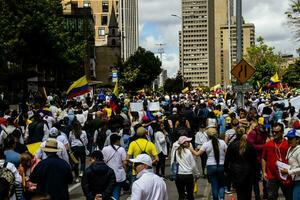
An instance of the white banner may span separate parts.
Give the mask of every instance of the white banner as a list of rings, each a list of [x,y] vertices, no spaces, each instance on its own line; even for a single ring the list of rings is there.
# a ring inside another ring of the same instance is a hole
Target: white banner
[[[159,102],[150,102],[148,106],[148,110],[151,111],[159,111],[160,110],[160,106]]]
[[[134,103],[136,102],[131,102],[130,105],[131,112],[138,112],[143,110],[143,103],[142,102],[138,102]]]
[[[300,96],[293,98],[290,100],[291,106],[294,106],[297,113],[299,111],[300,107]]]

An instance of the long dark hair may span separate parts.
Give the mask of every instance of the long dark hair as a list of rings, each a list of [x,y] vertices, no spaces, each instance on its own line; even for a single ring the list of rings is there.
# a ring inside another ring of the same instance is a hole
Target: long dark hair
[[[79,139],[81,135],[82,131],[82,128],[80,122],[76,121],[73,123],[72,130],[72,131],[76,139]]]
[[[214,154],[215,160],[217,164],[218,167],[220,161],[220,157],[219,142],[217,135],[217,130],[213,128],[209,128],[207,131],[207,135],[208,133],[210,140],[211,138]]]

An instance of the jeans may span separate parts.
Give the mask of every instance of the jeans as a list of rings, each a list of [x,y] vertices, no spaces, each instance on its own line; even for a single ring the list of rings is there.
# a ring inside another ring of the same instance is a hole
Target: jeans
[[[295,200],[300,199],[300,181],[294,181],[293,184],[293,190],[292,194],[293,196],[293,200]]]
[[[224,166],[222,165],[216,166],[218,165],[208,165],[207,168],[207,174],[210,180],[212,190],[213,200],[224,200],[225,194],[225,181],[224,170]]]
[[[279,187],[280,187],[283,193],[286,200],[290,200],[291,199],[291,195],[290,188],[284,186],[280,180],[268,180],[267,184],[268,194],[268,200],[277,200],[278,198],[278,193]]]
[[[159,160],[156,166],[156,174],[159,175],[159,170],[161,170],[161,175],[164,176],[165,176],[165,164],[166,156],[161,152],[158,154]]]
[[[193,191],[194,193],[194,178],[192,174],[187,175],[179,174],[178,174],[175,182],[179,196],[178,200],[186,200],[184,199],[190,200],[194,200]],[[185,198],[185,191],[187,194],[187,198]]]
[[[121,191],[122,183],[123,182],[119,183],[115,183],[117,184],[114,186],[112,197],[113,196],[115,200],[119,200]]]
[[[80,160],[80,169],[82,172],[85,171],[86,159],[86,154],[85,147],[83,146],[74,146],[70,148],[73,152],[75,157],[79,160]],[[75,164],[73,169],[74,169],[75,176],[78,177],[79,175],[79,164]]]

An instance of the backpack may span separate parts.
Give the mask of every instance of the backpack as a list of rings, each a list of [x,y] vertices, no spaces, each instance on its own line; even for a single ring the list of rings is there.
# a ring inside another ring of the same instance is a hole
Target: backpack
[[[140,155],[141,154],[146,154],[150,156],[146,151],[148,142],[147,140],[145,148],[146,149],[142,150],[139,144],[135,141],[135,142],[141,151]]]
[[[7,164],[9,163],[5,162],[1,168],[0,166],[0,178],[4,178],[8,183],[9,181],[10,187],[10,195],[16,194],[15,193],[15,177],[12,171],[7,168]]]

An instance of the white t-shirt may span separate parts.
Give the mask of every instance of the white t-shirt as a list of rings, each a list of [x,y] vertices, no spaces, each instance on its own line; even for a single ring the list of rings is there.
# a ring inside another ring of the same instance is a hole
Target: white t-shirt
[[[195,141],[196,147],[200,149],[203,144],[209,140],[207,135],[205,131],[201,132],[203,131],[200,131],[196,133],[195,137]]]
[[[208,157],[207,162],[207,166],[211,165],[215,165],[217,164],[215,159],[214,154],[212,143],[211,139],[210,141],[207,142],[203,144],[200,150],[206,152],[206,153]],[[224,163],[226,150],[227,150],[227,146],[225,142],[225,141],[218,139],[219,143],[220,156],[219,163],[221,165],[225,164]]]
[[[108,166],[113,169],[116,177],[116,181],[118,182],[122,182],[126,180],[126,174],[125,170],[123,166],[123,161],[127,160],[126,159],[126,153],[125,148],[114,145],[114,147],[118,150],[113,149],[111,145],[104,147],[102,151],[104,159],[103,157],[103,159]]]
[[[234,141],[236,137],[235,133],[237,132],[233,129],[230,129],[226,131],[225,134],[228,138],[228,144],[229,144],[233,141]]]
[[[154,137],[155,135],[155,146],[157,150],[158,153],[162,152],[165,155],[167,155],[167,147],[166,136],[160,131],[156,132],[155,131]]]

